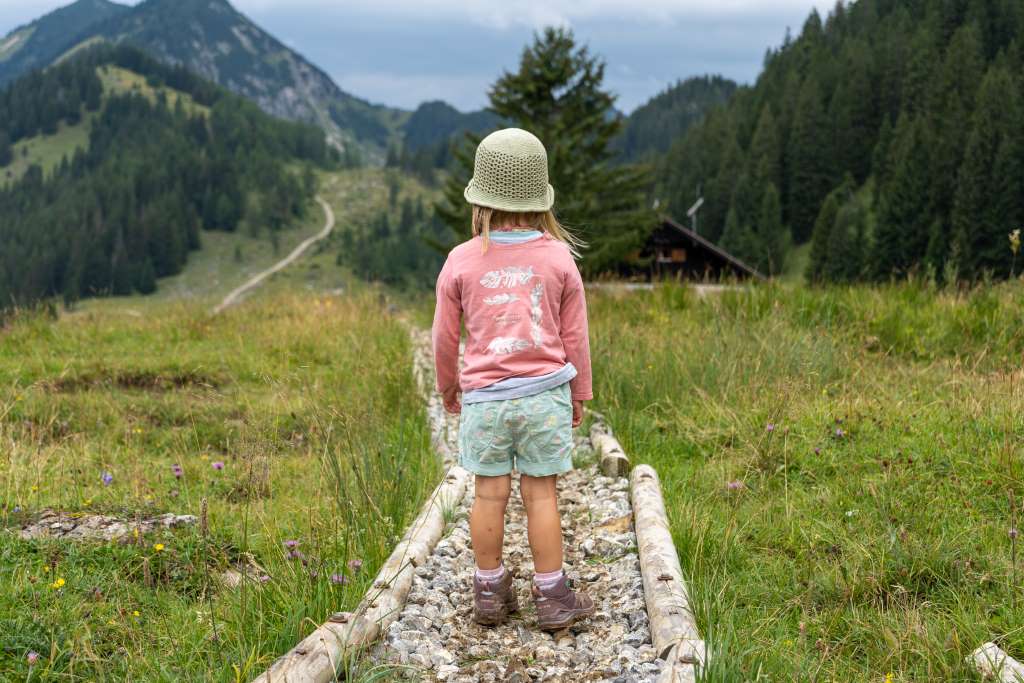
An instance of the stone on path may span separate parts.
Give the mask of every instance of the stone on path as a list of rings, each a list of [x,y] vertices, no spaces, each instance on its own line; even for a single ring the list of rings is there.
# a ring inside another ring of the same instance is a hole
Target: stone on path
[[[88,540],[111,541],[133,536],[136,529],[142,534],[147,534],[160,529],[168,529],[196,524],[197,518],[192,515],[177,515],[170,513],[140,520],[124,519],[106,515],[60,512],[49,509],[43,511],[36,520],[22,528],[20,535],[21,539],[29,540],[43,538],[53,538],[71,540]]]

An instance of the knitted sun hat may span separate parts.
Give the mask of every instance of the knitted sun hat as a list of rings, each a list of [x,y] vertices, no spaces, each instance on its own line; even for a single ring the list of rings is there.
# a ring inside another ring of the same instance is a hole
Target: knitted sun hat
[[[516,128],[507,128],[490,134],[480,142],[476,152],[474,174],[464,192],[465,199],[472,204],[510,212],[541,212],[550,210],[554,203],[554,190],[548,181],[547,153],[543,144],[537,137],[527,131]]]

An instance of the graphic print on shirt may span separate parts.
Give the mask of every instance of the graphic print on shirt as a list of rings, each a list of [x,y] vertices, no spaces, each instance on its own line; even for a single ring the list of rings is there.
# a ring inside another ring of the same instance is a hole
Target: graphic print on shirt
[[[484,303],[489,306],[494,306],[508,304],[519,300],[518,295],[511,293],[504,293],[484,298]]]
[[[531,334],[534,347],[538,349],[542,348],[543,338],[541,325],[542,315],[541,302],[544,290],[543,282],[538,282],[533,288],[531,295]]]
[[[493,339],[487,347],[490,353],[503,355],[523,351],[531,347],[541,349],[543,342],[541,323],[543,315],[541,305],[544,289],[542,282],[538,282],[531,289],[530,300],[531,340],[516,337],[500,336]],[[528,284],[535,276],[533,266],[509,266],[485,273],[480,279],[480,284],[487,289],[505,288],[510,289]],[[484,298],[483,303],[488,306],[505,306],[519,301],[521,296],[512,292],[503,292]],[[516,312],[504,311],[493,316],[496,324],[503,327],[520,321],[523,317]]]
[[[484,288],[493,289],[501,287],[506,288],[510,288],[527,284],[534,276],[533,267],[510,266],[497,270],[488,272],[480,278],[480,283]]]
[[[497,337],[490,342],[487,349],[493,354],[509,354],[524,350],[531,346],[530,342],[522,339],[511,337]]]

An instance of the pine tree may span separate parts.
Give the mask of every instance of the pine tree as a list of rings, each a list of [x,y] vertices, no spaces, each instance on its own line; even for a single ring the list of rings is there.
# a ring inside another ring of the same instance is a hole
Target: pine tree
[[[533,43],[523,51],[518,70],[504,73],[489,91],[490,109],[503,120],[534,133],[547,146],[551,184],[556,188],[556,214],[589,244],[580,267],[591,273],[602,272],[639,246],[654,227],[656,221],[651,211],[645,208],[645,191],[650,182],[647,171],[639,167],[612,165],[609,145],[622,126],[620,117],[614,116],[614,97],[603,89],[605,63],[577,44],[571,30],[549,28],[535,36]],[[460,171],[452,174],[445,190],[445,199],[438,209],[457,235],[468,235],[469,224],[462,194],[472,170],[472,151],[462,148]]]
[[[783,272],[786,255],[790,247],[790,234],[783,224],[780,194],[774,184],[769,184],[763,193],[759,215],[756,225],[757,240],[761,249],[761,254],[756,263],[760,270],[772,276],[776,276]]]
[[[147,258],[143,263],[139,270],[135,283],[135,289],[140,293],[146,295],[155,292],[157,288],[156,273],[152,261]]]
[[[840,197],[841,191],[837,190],[829,195],[823,204],[815,223],[812,237],[809,261],[806,277],[810,283],[819,283],[825,281],[825,276],[830,246],[830,238],[840,207]]]
[[[924,121],[904,115],[897,124],[887,164],[888,180],[880,191],[878,223],[876,227],[873,259],[875,276],[882,279],[905,275],[924,261],[929,243],[932,220],[929,210],[929,151],[927,143],[929,138]]]
[[[777,123],[772,111],[771,105],[767,104],[762,109],[754,135],[749,153],[749,159],[755,166],[755,171],[758,182],[762,184],[772,183],[776,188],[781,187],[782,177],[782,158]]]
[[[13,150],[10,143],[10,139],[6,131],[0,130],[0,169],[10,164],[13,159]]]
[[[798,243],[806,242],[810,238],[823,200],[833,186],[832,149],[828,142],[831,138],[829,120],[824,108],[822,95],[816,79],[812,74],[805,82],[801,90],[787,152],[789,217],[794,239]]]
[[[990,69],[979,90],[972,125],[958,179],[952,219],[955,245],[958,261],[955,265],[961,278],[974,281],[988,272],[1004,276],[1009,270],[1009,250],[1005,247],[1006,236],[1014,227],[1015,200],[1000,196],[1000,192],[1013,191],[1004,184],[1008,181],[1003,174],[1019,179],[1022,171],[1019,155],[1019,124],[1020,108],[1017,83],[1010,72],[999,64]]]

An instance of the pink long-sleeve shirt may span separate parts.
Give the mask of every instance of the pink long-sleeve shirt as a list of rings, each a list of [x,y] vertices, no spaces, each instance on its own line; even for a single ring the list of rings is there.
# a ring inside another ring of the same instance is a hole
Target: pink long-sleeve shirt
[[[546,234],[538,238],[517,244],[490,243],[486,252],[482,251],[482,238],[476,237],[455,247],[450,253],[437,279],[435,312],[432,333],[438,392],[458,384],[464,393],[508,378],[541,376],[558,370],[568,362],[575,366],[578,375],[569,383],[573,400],[592,400],[592,385],[586,304],[582,280],[568,246]],[[460,320],[465,322],[467,337],[461,374],[458,367]]]

